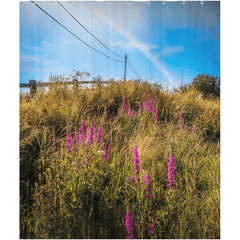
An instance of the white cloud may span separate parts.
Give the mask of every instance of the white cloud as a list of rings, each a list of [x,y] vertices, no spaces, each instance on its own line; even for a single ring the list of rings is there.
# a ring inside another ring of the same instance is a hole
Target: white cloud
[[[31,50],[36,53],[37,52],[43,52],[50,51],[48,50],[54,48],[54,45],[49,43],[45,41],[42,41],[41,43],[41,47],[38,47],[23,43],[20,43],[21,50],[22,48],[26,49]]]
[[[145,51],[150,51],[151,49],[155,49],[159,47],[158,45],[154,45],[146,43],[142,43],[138,42],[139,43],[129,42],[119,41],[114,43],[114,46],[118,46],[123,48],[121,49],[135,49],[133,48],[141,49]]]
[[[184,47],[181,45],[177,46],[169,46],[162,49],[157,55],[159,58],[159,56],[166,57],[175,57],[176,54],[184,51]]]
[[[45,49],[49,49],[54,48],[54,45],[45,41],[42,41],[41,43]]]

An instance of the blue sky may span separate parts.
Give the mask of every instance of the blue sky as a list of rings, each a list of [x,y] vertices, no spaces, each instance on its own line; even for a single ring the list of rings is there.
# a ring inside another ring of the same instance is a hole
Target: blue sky
[[[109,5],[106,1],[93,3],[78,1],[74,2],[64,1],[61,4],[86,28],[96,37],[113,51],[122,56],[126,53],[130,63],[141,79],[155,82],[157,81],[170,88],[174,85],[179,86],[183,70],[184,83],[190,83],[195,76],[202,73],[220,77],[220,2],[206,1],[202,5],[199,1],[182,3],[182,1],[168,2],[153,2],[149,5],[145,2],[113,2]],[[32,3],[28,2],[20,2],[20,83],[27,82],[31,79],[49,81],[49,75],[74,74],[73,69],[90,73],[92,78],[99,74],[106,80],[113,78],[117,80],[122,78],[124,73],[124,63],[115,62],[101,55],[85,45],[58,24]],[[102,53],[117,60],[123,60],[108,50],[98,42],[75,21],[57,2],[44,1],[35,1],[38,5],[85,42]],[[137,77],[127,64],[127,79],[136,79]],[[89,6],[101,23],[101,25],[90,10]]]

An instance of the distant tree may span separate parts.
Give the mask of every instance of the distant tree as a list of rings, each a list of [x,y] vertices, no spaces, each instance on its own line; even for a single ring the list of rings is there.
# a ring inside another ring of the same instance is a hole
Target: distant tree
[[[195,87],[202,95],[203,97],[207,97],[211,96],[216,97],[220,97],[220,77],[215,77],[208,74],[198,74],[193,80],[191,84],[189,85]]]

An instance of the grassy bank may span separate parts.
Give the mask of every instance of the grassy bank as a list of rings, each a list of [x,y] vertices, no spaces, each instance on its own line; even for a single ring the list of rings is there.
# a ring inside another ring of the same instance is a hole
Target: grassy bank
[[[202,99],[194,89],[184,93],[162,90],[159,86],[137,81],[112,81],[106,86],[96,85],[90,89],[70,89],[65,85],[55,84],[46,92],[37,92],[34,98],[20,97],[20,104],[20,238],[125,238],[132,235],[136,238],[220,238],[220,101],[215,99]],[[174,160],[174,182],[169,187],[169,161],[171,155]],[[125,224],[127,211],[132,213],[133,233],[128,232]],[[86,141],[77,145],[77,133],[81,134],[80,126],[83,121]],[[91,132],[94,127],[93,143],[88,142]],[[100,143],[97,132],[102,126],[102,134]],[[67,132],[69,141],[72,137],[72,143],[67,147]],[[136,167],[139,158],[139,174]],[[151,181],[151,185],[145,184]]]

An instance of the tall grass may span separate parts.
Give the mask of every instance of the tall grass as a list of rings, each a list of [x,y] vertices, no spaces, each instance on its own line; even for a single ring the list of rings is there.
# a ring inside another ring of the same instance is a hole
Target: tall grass
[[[128,234],[126,226],[126,213],[131,211],[135,238],[220,238],[220,101],[215,99],[202,99],[194,89],[184,93],[161,90],[156,86],[141,81],[112,81],[105,87],[98,83],[89,89],[69,89],[67,85],[58,82],[52,85],[48,92],[43,89],[32,98],[20,97],[20,238],[126,238]],[[93,122],[95,129],[93,144],[89,147],[87,142],[72,146],[72,151],[68,151],[67,142],[67,126],[73,139],[80,128],[82,119],[85,121],[86,136]],[[147,101],[150,94],[158,113],[157,117],[146,110],[139,111],[139,104]],[[168,178],[168,160],[170,155],[174,155],[174,180],[173,187],[169,193]],[[137,145],[140,173],[135,175],[133,150]],[[120,114],[124,96],[127,105],[136,113],[129,117],[127,112]],[[148,173],[151,179],[151,197],[147,197],[145,177]],[[101,143],[97,142],[97,130],[101,123],[102,129]],[[109,154],[106,162],[104,156],[107,143],[109,147]],[[56,142],[53,150],[53,125]],[[183,126],[180,132],[181,124],[179,117],[181,110]],[[130,180],[132,176],[139,178],[135,183]],[[193,135],[194,125],[196,129]]]

